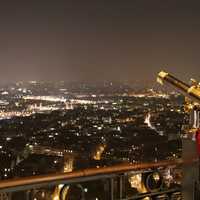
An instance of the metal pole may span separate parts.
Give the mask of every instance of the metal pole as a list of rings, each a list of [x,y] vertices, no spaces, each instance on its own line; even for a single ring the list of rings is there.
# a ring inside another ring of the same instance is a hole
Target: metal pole
[[[114,178],[111,178],[110,181],[110,200],[114,200]]]
[[[124,179],[123,181],[124,177],[125,176],[121,175],[119,177],[119,196],[120,200],[123,198],[123,187],[124,183],[123,185]]]

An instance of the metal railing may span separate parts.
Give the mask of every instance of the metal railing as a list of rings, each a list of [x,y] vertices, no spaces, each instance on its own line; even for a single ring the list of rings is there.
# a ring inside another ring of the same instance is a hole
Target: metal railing
[[[178,192],[180,198],[180,193],[181,189],[178,185],[168,188],[164,189],[160,187],[156,189],[147,189],[142,192],[137,192],[134,196],[129,196],[125,195],[124,188],[124,177],[130,174],[134,175],[139,174],[143,175],[146,174],[146,180],[151,175],[163,170],[167,168],[171,168],[180,167],[183,165],[187,165],[199,161],[196,159],[183,160],[181,159],[174,160],[167,160],[156,162],[149,163],[125,164],[119,164],[114,166],[110,166],[99,168],[92,168],[74,171],[69,173],[60,173],[44,175],[5,180],[0,181],[0,194],[11,194],[17,191],[32,191],[38,189],[38,192],[42,188],[61,185],[65,186],[81,184],[87,182],[102,180],[107,180],[109,191],[108,196],[104,198],[112,200],[117,199],[123,200],[134,199],[141,199],[145,197],[162,197],[163,195],[163,199],[167,199],[170,195],[174,195]],[[13,195],[8,195],[9,199],[15,199]],[[66,199],[62,197],[54,198],[51,199]],[[32,197],[28,197],[25,199],[35,199]],[[168,193],[168,197],[164,198]],[[82,197],[83,200],[87,198]]]

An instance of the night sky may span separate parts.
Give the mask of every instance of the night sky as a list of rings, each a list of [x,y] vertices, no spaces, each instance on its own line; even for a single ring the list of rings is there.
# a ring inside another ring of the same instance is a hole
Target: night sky
[[[154,0],[93,0],[89,1],[85,0],[64,0],[28,0],[24,1],[5,1],[0,3],[0,82],[6,82],[24,80],[55,80],[78,81],[101,81],[108,80],[123,81],[148,80],[153,81],[158,71],[164,69],[176,74],[179,78],[188,79],[192,77],[200,80],[200,71],[198,70],[200,65],[200,5],[198,1]]]

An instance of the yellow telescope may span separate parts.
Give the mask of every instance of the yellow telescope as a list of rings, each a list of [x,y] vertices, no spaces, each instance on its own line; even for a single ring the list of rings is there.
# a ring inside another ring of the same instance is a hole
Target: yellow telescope
[[[157,81],[161,84],[167,83],[171,85],[181,92],[184,96],[186,96],[193,101],[199,104],[200,104],[200,85],[195,82],[195,84],[193,85],[189,85],[178,79],[172,75],[164,71],[162,71],[158,73]]]

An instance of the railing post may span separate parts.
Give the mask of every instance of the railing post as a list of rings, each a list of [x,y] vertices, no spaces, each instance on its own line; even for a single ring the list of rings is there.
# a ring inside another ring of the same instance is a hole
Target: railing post
[[[8,200],[12,200],[12,193],[10,193],[12,192],[8,193]]]
[[[111,178],[110,181],[110,200],[114,200],[114,178]]]
[[[119,195],[118,196],[120,200],[124,198],[125,194],[125,174],[121,174],[120,176],[119,174],[118,183],[119,191]]]
[[[120,200],[123,198],[123,177],[124,176],[120,175],[119,180],[119,196]]]
[[[30,200],[30,193],[31,193],[29,189],[27,192],[26,190],[25,198],[26,200]]]

